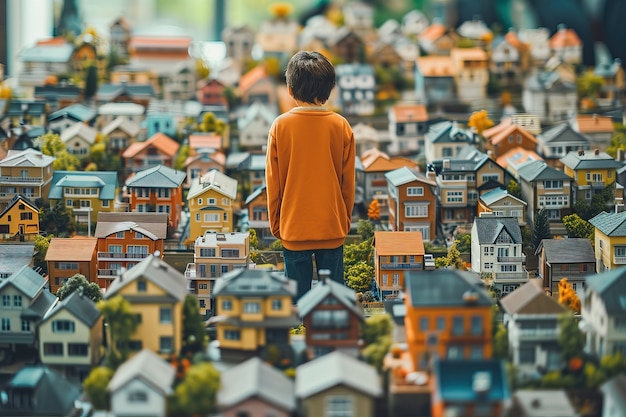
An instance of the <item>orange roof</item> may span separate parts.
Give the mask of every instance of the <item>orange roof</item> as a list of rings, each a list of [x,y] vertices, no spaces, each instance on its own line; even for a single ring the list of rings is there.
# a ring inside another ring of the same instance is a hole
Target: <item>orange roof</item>
[[[222,136],[214,134],[193,134],[189,136],[189,148],[196,150],[200,148],[211,148],[217,150],[222,149]]]
[[[407,158],[401,157],[397,157],[391,158],[386,154],[376,148],[372,148],[362,153],[361,160],[364,168],[364,172],[387,172],[404,167],[415,168],[418,166],[417,162]]]
[[[578,126],[578,131],[581,133],[595,133],[610,132],[614,132],[615,128],[612,121],[610,117],[606,116],[592,115],[576,115],[576,122]]]
[[[394,112],[397,122],[416,121],[428,121],[428,116],[426,106],[422,104],[397,104],[392,107],[392,111]]]
[[[510,117],[506,117],[501,119],[500,123],[489,128],[483,131],[483,137],[487,138],[488,139],[506,129],[512,125],[513,125],[512,121]]]
[[[559,48],[563,48],[575,46],[582,46],[582,42],[581,40],[573,29],[563,28],[557,31],[549,40],[549,44],[551,48],[555,49]]]
[[[62,37],[53,37],[55,38],[46,39],[37,41],[36,45],[40,46],[43,45],[63,45],[68,43],[66,39]]]
[[[443,24],[437,23],[433,23],[425,29],[419,37],[420,40],[427,40],[433,42],[438,39],[446,33],[447,29]]]
[[[239,91],[245,91],[262,79],[268,76],[267,72],[263,64],[259,64],[249,71],[242,75],[239,81]]]
[[[136,142],[130,145],[124,152],[122,156],[125,158],[131,158],[136,156],[140,152],[150,146],[153,146],[167,155],[174,156],[178,151],[180,144],[161,132],[158,132],[144,142]]]
[[[528,44],[522,42],[514,31],[508,31],[504,38],[507,42],[512,46],[518,50],[523,50],[528,48]]]
[[[420,71],[425,76],[431,77],[440,76],[447,76],[449,77],[454,75],[455,71],[452,60],[449,56],[441,56],[431,55],[418,58],[416,61]]]
[[[190,37],[169,37],[147,36],[132,36],[128,47],[132,48],[167,49],[179,49],[187,52],[192,40]]]
[[[516,147],[510,150],[501,156],[497,158],[496,162],[500,166],[507,170],[509,162],[518,166],[522,163],[535,160],[539,161],[544,159],[535,152],[536,151],[526,149],[522,147]]]
[[[420,232],[390,231],[376,231],[374,234],[374,243],[373,241],[377,256],[402,255],[423,255],[425,252],[422,234]]]
[[[45,260],[48,261],[91,261],[96,251],[97,238],[78,237],[76,238],[52,238],[49,245]]]
[[[225,153],[221,151],[217,151],[209,155],[209,158],[219,165],[224,166],[226,162],[226,157]],[[190,164],[197,160],[198,160],[203,156],[199,155],[193,155],[195,156],[190,156],[186,159],[184,164],[186,168],[189,164]]]
[[[507,127],[491,137],[491,144],[497,144],[508,139],[509,135],[515,133],[519,133],[525,137],[536,145],[537,143],[537,139],[523,127],[513,124]]]
[[[482,61],[487,60],[487,54],[483,49],[476,47],[473,48],[453,48],[450,52],[452,58],[455,59],[466,60],[470,60],[475,61],[480,60]]]

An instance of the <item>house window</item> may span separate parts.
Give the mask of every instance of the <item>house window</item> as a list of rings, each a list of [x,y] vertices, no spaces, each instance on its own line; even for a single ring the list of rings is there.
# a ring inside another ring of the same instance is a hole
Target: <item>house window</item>
[[[137,292],[146,292],[147,290],[147,285],[146,281],[142,280],[138,281],[137,282]]]
[[[517,268],[517,265],[511,265],[503,264],[505,265],[500,265],[500,271],[503,272],[516,272]]]
[[[227,299],[226,300],[222,300],[222,309],[228,311],[232,310],[232,301]]]
[[[459,202],[463,202],[463,194],[465,194],[461,191],[448,191],[447,194],[446,201],[449,203]]]
[[[135,231],[135,238],[138,239],[143,239],[145,237],[142,233]]]
[[[160,323],[163,324],[171,324],[172,322],[172,309],[168,307],[161,307],[160,310]]]
[[[240,340],[240,331],[238,330],[225,330],[224,333],[224,338],[227,340]]]
[[[89,345],[85,343],[68,343],[68,356],[88,356]]]
[[[278,310],[282,310],[282,300],[278,299],[273,299],[271,303],[271,309],[276,311]]]
[[[244,313],[259,313],[260,311],[260,303],[256,302],[244,302]]]
[[[407,187],[407,196],[423,196],[424,194],[424,188],[422,187]]]
[[[228,221],[228,214],[229,213],[225,212],[223,214],[223,221]]]
[[[171,353],[173,350],[173,338],[170,336],[161,336],[160,339],[160,343],[159,348],[160,352],[165,353]]]
[[[454,316],[452,326],[453,324],[452,333],[454,335],[462,335],[464,332],[464,320],[463,316]]]
[[[201,198],[197,198],[197,203],[200,207],[203,203],[203,199]]]
[[[347,328],[349,324],[348,315],[348,310],[318,310],[313,312],[312,319],[312,326],[317,329],[332,328]]]
[[[66,202],[66,207],[70,207],[70,209],[73,205],[73,200],[69,199],[67,199]]]
[[[328,396],[326,400],[326,404],[325,417],[354,417],[354,409],[353,398],[349,396],[341,395],[334,395],[332,396]]]
[[[214,248],[200,248],[200,256],[203,257],[215,257],[216,255],[216,249]]]
[[[138,351],[142,350],[143,346],[142,341],[140,340],[130,340],[128,343],[128,348],[132,351]]]
[[[472,346],[470,350],[470,358],[473,359],[483,359],[483,347],[481,346]]]
[[[392,275],[392,286],[399,286],[399,274],[395,273],[393,274]]]
[[[147,402],[148,398],[147,393],[144,391],[131,391],[130,393],[129,391],[127,398],[128,402]]]
[[[3,307],[10,307],[11,303],[11,299],[10,295],[5,295],[7,294],[3,295],[2,296],[2,303]]]
[[[492,270],[493,268],[493,262],[487,262],[485,263],[484,264],[484,268],[482,269],[487,270]]]
[[[387,274],[383,274],[382,277],[382,286],[388,286],[388,276]]]
[[[21,328],[23,332],[30,332],[31,330],[30,321],[28,320],[22,320],[21,323]]]
[[[0,331],[6,332],[11,331],[10,320],[9,318],[2,318],[0,321]]]
[[[109,208],[110,206],[110,200],[102,200],[101,204],[102,208]]]
[[[405,206],[405,216],[408,217],[427,217],[428,215],[428,206],[426,205],[420,205],[416,206]]]
[[[221,252],[221,257],[226,258],[238,258],[239,256],[239,249],[222,249]]]
[[[446,322],[445,317],[439,316],[441,317],[437,317],[436,321],[437,325],[437,330],[441,331],[444,330],[445,330],[445,324]]]
[[[448,345],[447,355],[447,359],[462,359],[463,357],[463,346],[454,345],[450,345],[449,347]]]
[[[519,363],[522,364],[533,364],[535,363],[535,359],[536,351],[534,346],[530,347],[520,347],[519,352]]]
[[[116,238],[123,239],[124,239],[125,235],[125,232],[124,231],[120,231],[116,233]]]
[[[20,213],[20,220],[32,220],[33,218],[33,213],[31,212],[23,212],[25,213]]]
[[[44,343],[44,355],[51,356],[63,356],[63,344],[61,343]]]
[[[492,246],[483,246],[483,253],[486,257],[488,255],[493,256],[494,254],[494,247]]]
[[[470,325],[471,323],[471,333],[472,335],[479,336],[483,334],[483,321],[481,316],[473,316],[472,315]]]
[[[219,214],[209,213],[205,213],[204,216],[204,222],[210,223],[211,222],[215,223],[220,221],[220,217]]]
[[[13,303],[14,307],[22,307],[22,296],[20,295],[14,295],[13,298]]]
[[[201,221],[201,217],[200,213],[196,213],[196,221],[199,221],[197,222]]]
[[[214,198],[208,198],[207,200],[207,204],[211,206],[217,205],[216,204],[216,199]]]
[[[200,283],[198,287],[200,289],[207,289],[207,284],[205,283]]]
[[[73,321],[69,320],[56,320],[52,322],[52,328],[53,332],[66,333],[74,333],[75,329],[75,324]]]
[[[427,317],[421,317],[420,320],[420,329],[421,331],[425,331],[429,330],[429,318]]]

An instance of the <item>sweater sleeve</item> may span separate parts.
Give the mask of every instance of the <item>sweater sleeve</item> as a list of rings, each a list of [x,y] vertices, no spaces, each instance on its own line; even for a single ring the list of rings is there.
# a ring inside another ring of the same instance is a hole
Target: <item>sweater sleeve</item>
[[[272,235],[281,240],[279,227],[280,223],[280,214],[281,198],[280,181],[278,161],[278,156],[275,137],[273,135],[273,130],[270,130],[268,137],[268,142],[266,158],[266,167],[265,171],[266,179],[266,185],[269,223]]]
[[[348,222],[351,222],[351,216],[354,204],[355,196],[355,159],[356,155],[354,135],[350,127],[348,134],[349,136],[344,146],[343,159],[342,186],[341,184],[342,193],[348,217]]]

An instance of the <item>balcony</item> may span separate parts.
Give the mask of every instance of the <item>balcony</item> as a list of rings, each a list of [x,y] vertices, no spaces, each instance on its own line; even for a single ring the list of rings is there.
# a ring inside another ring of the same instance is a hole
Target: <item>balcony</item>
[[[605,185],[603,181],[590,181],[588,184],[593,188],[605,188],[606,185]]]
[[[381,269],[396,269],[417,270],[422,270],[423,268],[422,263],[381,263],[380,265]]]
[[[626,264],[626,256],[616,256],[618,255],[614,256],[613,263],[616,264]]]
[[[5,183],[27,183],[31,184],[38,183],[42,183],[44,178],[40,177],[18,177],[4,176],[0,176],[0,182]]]
[[[97,273],[99,278],[115,278],[120,275],[121,270],[117,269],[98,269]]]
[[[101,252],[97,252],[98,261],[131,260],[141,260],[149,256],[149,253],[125,253]]]
[[[528,271],[524,271],[520,272],[494,272],[494,282],[499,283],[517,282],[524,281],[528,280]]]
[[[538,328],[533,329],[518,329],[517,331],[520,337],[523,337],[529,339],[538,339],[555,338],[558,336],[558,332],[556,328],[544,328],[542,329]]]
[[[525,263],[526,261],[526,257],[524,256],[497,256],[497,261],[501,263],[511,262],[520,263]]]

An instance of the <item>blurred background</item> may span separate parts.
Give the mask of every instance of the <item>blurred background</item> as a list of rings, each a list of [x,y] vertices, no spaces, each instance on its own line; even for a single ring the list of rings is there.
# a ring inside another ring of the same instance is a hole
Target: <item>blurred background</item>
[[[215,41],[225,26],[246,24],[253,28],[270,15],[270,5],[278,2],[274,0],[29,0],[0,0],[0,62],[6,63],[9,76],[15,69],[15,56],[22,48],[34,44],[37,40],[53,36],[63,30],[73,30],[72,25],[78,28],[93,27],[100,33],[107,34],[110,23],[123,15],[132,26],[135,34],[165,33],[191,36],[195,41]],[[575,30],[584,43],[584,65],[594,65],[597,42],[603,42],[613,58],[620,58],[626,63],[626,26],[623,21],[626,11],[626,0],[363,0],[376,7],[375,23],[379,25],[389,18],[400,20],[405,13],[413,9],[422,10],[430,19],[436,18],[452,26],[478,16],[493,29],[504,31],[511,27],[518,28],[546,27],[553,33],[562,22]],[[321,12],[332,5],[343,5],[350,0],[292,0],[281,2],[293,5],[294,16],[303,23],[308,17]]]

